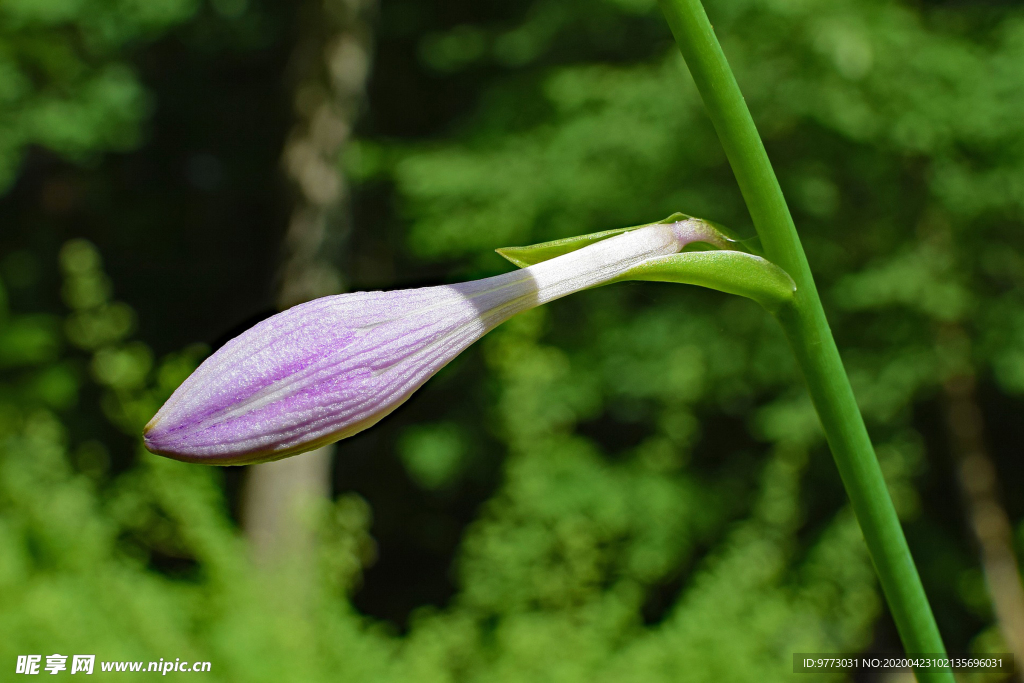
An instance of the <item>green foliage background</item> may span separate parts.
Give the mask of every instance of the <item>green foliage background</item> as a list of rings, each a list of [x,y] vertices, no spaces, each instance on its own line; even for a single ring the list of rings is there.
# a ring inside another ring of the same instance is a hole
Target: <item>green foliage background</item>
[[[287,13],[272,3],[33,0],[0,6],[0,182],[8,189],[6,219],[33,217],[31,174],[77,178],[89,209],[14,226],[3,240],[0,355],[0,667],[24,653],[94,653],[103,660],[211,660],[210,681],[788,681],[792,653],[896,647],[868,557],[784,341],[773,321],[751,302],[683,286],[635,283],[590,291],[511,320],[442,372],[392,419],[339,446],[335,501],[309,514],[320,538],[321,562],[281,578],[254,571],[234,520],[237,475],[148,456],[136,442],[141,426],[208,350],[189,341],[211,342],[269,302],[269,265],[276,246],[217,246],[192,271],[160,271],[154,260],[175,258],[177,226],[133,206],[134,223],[120,220],[117,163],[162,144],[160,107],[203,109],[202,92],[159,105],[161,53],[244,63],[288,48]],[[707,5],[793,209],[852,380],[949,646],[957,651],[1002,651],[974,549],[957,501],[938,396],[945,380],[968,367],[978,375],[1007,508],[1018,526],[1024,516],[1018,432],[1011,428],[1024,388],[1024,18],[1014,5],[930,5],[863,0],[745,0]],[[753,233],[720,147],[655,5],[647,0],[538,0],[500,9],[394,0],[381,5],[377,67],[359,141],[338,164],[358,183],[348,271],[352,289],[428,284],[493,274],[506,268],[491,249],[647,222],[680,210]],[[210,290],[208,306],[220,328],[185,317],[150,323],[179,281],[196,278]],[[105,274],[101,252],[84,235],[156,268],[119,281]],[[217,262],[252,261],[264,280],[224,279]],[[227,160],[225,193],[260,191]],[[245,303],[218,303],[218,294],[244,282],[255,292]],[[147,194],[154,215],[169,198]]]

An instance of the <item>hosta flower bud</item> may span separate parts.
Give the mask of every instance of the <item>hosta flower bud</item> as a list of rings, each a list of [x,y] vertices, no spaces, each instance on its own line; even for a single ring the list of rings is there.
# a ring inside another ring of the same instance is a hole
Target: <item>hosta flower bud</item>
[[[692,241],[717,241],[712,229],[698,220],[642,227],[518,271],[467,283],[387,292],[359,292],[326,297],[293,307],[264,321],[227,343],[205,361],[174,393],[145,428],[145,446],[153,452],[181,460],[214,464],[245,464],[273,460],[310,450],[365,430],[395,409],[431,376],[488,331],[515,314],[585,288],[602,284],[653,258],[676,253]]]

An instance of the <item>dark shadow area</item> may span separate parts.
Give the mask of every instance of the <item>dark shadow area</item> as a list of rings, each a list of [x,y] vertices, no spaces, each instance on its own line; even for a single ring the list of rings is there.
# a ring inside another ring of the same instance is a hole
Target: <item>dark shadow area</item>
[[[277,162],[290,116],[281,77],[291,45],[292,4],[269,1],[260,5],[261,31],[255,38],[236,35],[230,25],[208,11],[136,54],[136,64],[151,96],[152,117],[143,124],[144,144],[131,153],[106,155],[87,165],[71,165],[43,151],[30,151],[16,186],[0,203],[0,220],[6,226],[0,238],[3,253],[27,249],[47,279],[54,277],[53,261],[62,242],[82,236],[99,246],[118,299],[128,302],[138,312],[138,334],[161,355],[197,341],[212,343],[232,321],[242,321],[271,302],[271,282],[288,211]],[[60,290],[52,280],[32,290],[51,294]],[[31,302],[59,312],[60,301]]]
[[[493,495],[501,480],[502,446],[487,432],[486,399],[478,393],[484,383],[478,381],[485,370],[480,354],[472,348],[447,367],[387,419],[375,427],[339,443],[334,468],[335,491],[358,493],[370,503],[374,514],[370,532],[377,544],[377,562],[365,570],[362,584],[353,597],[354,606],[364,614],[388,621],[404,632],[412,612],[425,605],[444,607],[458,588],[452,567],[464,531],[478,514],[480,505]],[[448,420],[473,426],[468,435],[468,457],[458,478],[451,486],[441,490],[426,489],[412,479],[397,454],[399,439],[409,426]]]

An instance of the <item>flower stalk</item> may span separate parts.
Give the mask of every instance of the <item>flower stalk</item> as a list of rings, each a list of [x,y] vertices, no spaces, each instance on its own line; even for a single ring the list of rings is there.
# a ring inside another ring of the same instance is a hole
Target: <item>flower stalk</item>
[[[907,653],[941,655],[945,649],[853,393],[825,315],[799,236],[756,127],[700,0],[658,0],[665,15],[729,159],[768,259],[785,270],[797,285],[793,300],[776,312],[801,369],[879,577],[883,591]],[[952,672],[948,670],[917,670],[918,680],[953,683]]]

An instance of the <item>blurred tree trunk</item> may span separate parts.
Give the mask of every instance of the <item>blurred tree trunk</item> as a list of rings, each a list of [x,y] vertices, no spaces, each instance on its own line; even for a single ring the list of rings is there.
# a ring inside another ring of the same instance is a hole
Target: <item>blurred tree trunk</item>
[[[985,444],[983,415],[977,400],[975,376],[969,361],[971,342],[965,330],[959,324],[950,324],[940,330],[940,342],[963,359],[959,370],[947,379],[944,384],[947,422],[951,438],[950,447],[969,525],[978,543],[983,571],[996,622],[1005,644],[1018,663],[1024,660],[1024,596],[1018,562],[1014,550],[1012,525],[1006,512],[999,500],[996,469]],[[1022,680],[1019,671],[1015,680]]]
[[[284,257],[279,276],[277,305],[280,310],[311,299],[341,292],[344,284],[338,264],[351,227],[348,187],[338,162],[363,104],[372,51],[371,23],[377,0],[306,0],[300,9],[299,30],[289,69],[295,120],[284,146],[282,164],[294,192],[294,203],[284,245]],[[330,496],[331,457],[335,447],[328,446],[302,455],[249,468],[243,496],[243,523],[257,563],[264,566],[300,563],[312,553],[313,540],[304,512],[311,504]]]

